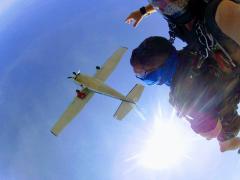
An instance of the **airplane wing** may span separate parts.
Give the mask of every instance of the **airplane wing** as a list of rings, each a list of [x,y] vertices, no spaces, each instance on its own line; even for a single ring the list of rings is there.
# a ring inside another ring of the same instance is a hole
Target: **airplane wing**
[[[54,126],[51,131],[56,137],[72,120],[82,109],[85,105],[90,99],[94,94],[95,93],[86,88],[84,88],[81,92],[85,93],[87,95],[83,98],[75,97],[73,101],[68,107]]]
[[[84,88],[81,92],[88,94],[83,98],[75,97],[73,101],[54,126],[51,131],[56,137],[72,120],[82,109],[85,105],[90,99],[93,96],[94,92],[89,90],[88,88]],[[124,47],[121,48],[120,48],[112,55],[102,67],[100,70],[99,69],[95,75],[96,79],[97,78],[100,80],[105,81],[109,75],[110,75],[117,65],[126,51],[128,49]]]
[[[124,54],[127,50],[127,48],[126,47],[122,47],[120,48],[116,51],[115,52],[106,62],[101,68],[100,71],[99,69],[95,75],[95,77],[99,79],[100,80],[105,81],[115,68],[121,59]]]

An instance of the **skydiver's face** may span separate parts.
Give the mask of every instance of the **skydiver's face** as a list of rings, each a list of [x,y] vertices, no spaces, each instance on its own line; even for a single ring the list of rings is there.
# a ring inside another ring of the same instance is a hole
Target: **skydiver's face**
[[[136,76],[142,76],[147,74],[157,69],[163,65],[167,57],[166,55],[161,55],[163,56],[157,56],[149,58],[147,63],[143,65],[139,63],[139,61],[136,62],[133,66],[134,74],[135,72]]]

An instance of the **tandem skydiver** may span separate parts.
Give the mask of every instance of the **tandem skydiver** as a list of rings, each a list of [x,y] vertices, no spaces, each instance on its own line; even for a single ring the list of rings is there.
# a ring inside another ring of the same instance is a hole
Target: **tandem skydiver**
[[[137,77],[149,85],[160,85],[164,84],[170,87],[170,104],[176,109],[178,116],[183,117],[188,120],[191,125],[191,127],[194,131],[207,139],[218,138],[221,153],[222,152],[240,148],[240,138],[237,136],[240,129],[240,117],[237,112],[237,105],[240,99],[239,90],[240,85],[239,76],[233,75],[233,70],[223,61],[215,61],[209,56],[199,69],[197,65],[200,60],[199,56],[193,53],[186,48],[180,51],[177,51],[170,41],[162,37],[153,36],[146,39],[135,49],[132,51],[132,55],[130,61],[134,71]]]
[[[240,15],[240,0],[149,0],[150,4],[133,12],[127,17],[126,22],[130,24],[135,21],[133,25],[135,27],[140,23],[143,18],[157,11],[161,13],[167,21],[169,26],[170,41],[174,42],[175,37],[178,37],[187,43],[190,48],[198,54],[201,59],[199,62],[199,67],[208,56],[213,54],[217,51],[223,51],[225,59],[229,64],[231,66],[235,68],[240,64]]]

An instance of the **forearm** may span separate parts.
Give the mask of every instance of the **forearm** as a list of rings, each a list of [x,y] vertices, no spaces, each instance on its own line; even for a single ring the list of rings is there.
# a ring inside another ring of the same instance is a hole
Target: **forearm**
[[[138,24],[142,21],[143,17],[147,16],[155,12],[156,12],[156,11],[152,5],[150,4],[148,4],[148,5],[133,12],[127,17],[125,21],[128,24],[132,24],[130,23],[134,22],[133,25],[133,27],[137,27]]]
[[[146,6],[145,6],[147,14],[151,14],[156,12],[156,9],[150,4]]]

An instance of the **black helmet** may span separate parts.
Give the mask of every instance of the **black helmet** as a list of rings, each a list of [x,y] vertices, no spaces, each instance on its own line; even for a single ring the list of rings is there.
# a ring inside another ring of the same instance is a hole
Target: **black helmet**
[[[133,66],[137,63],[138,64],[145,65],[151,63],[151,57],[162,55],[164,55],[168,57],[171,53],[176,51],[175,47],[169,42],[166,38],[157,36],[153,36],[144,40],[137,48],[132,51],[132,54],[130,60],[131,65]]]

